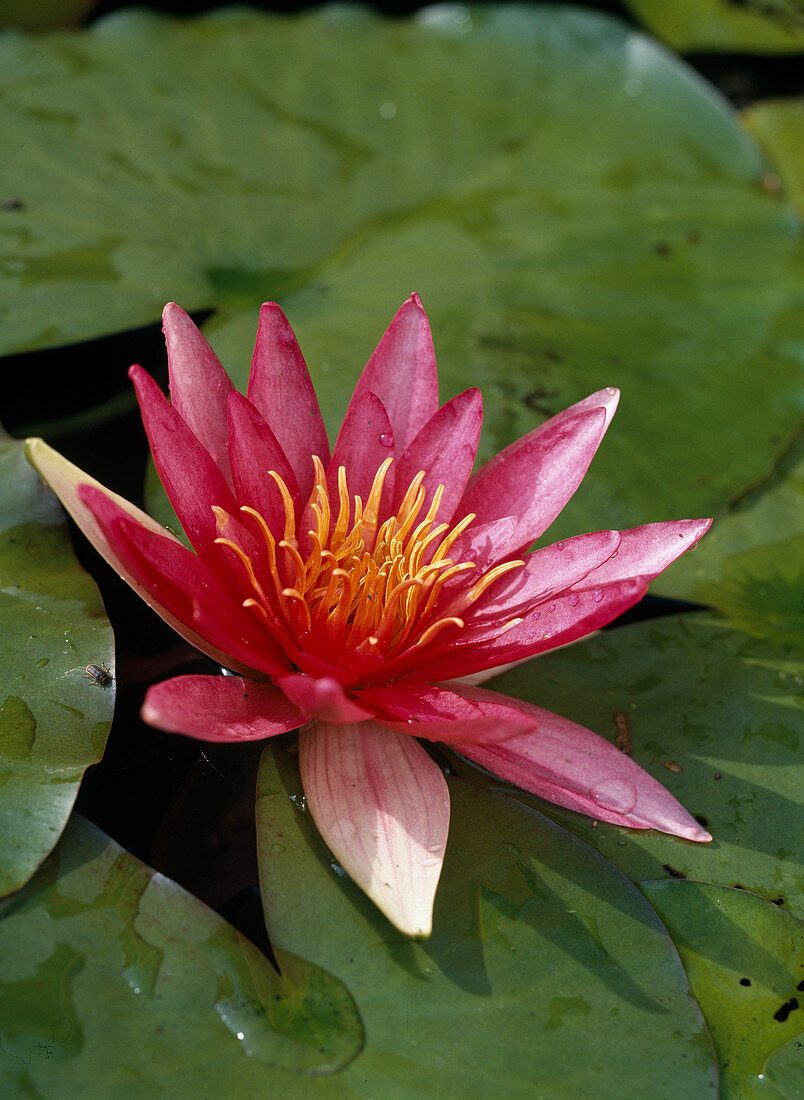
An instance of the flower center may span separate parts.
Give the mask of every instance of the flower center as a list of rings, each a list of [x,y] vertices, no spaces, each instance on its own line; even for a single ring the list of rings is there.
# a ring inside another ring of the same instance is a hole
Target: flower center
[[[245,569],[251,592],[242,605],[254,611],[280,643],[309,652],[318,650],[328,662],[349,654],[386,656],[426,645],[448,626],[464,627],[459,615],[438,613],[439,599],[447,582],[476,567],[474,562],[455,562],[449,555],[450,548],[476,517],[471,512],[453,526],[435,522],[445,486],[439,484],[424,515],[424,470],[413,477],[396,514],[379,523],[380,505],[384,483],[393,460],[389,456],[377,470],[365,505],[359,495],[349,496],[345,467],[338,468],[338,516],[334,516],[323,463],[314,455],[315,477],[313,488],[298,525],[291,493],[278,472],[268,471],[281,494],[284,510],[284,535],[277,541],[263,515],[247,505],[240,509],[257,523],[265,550],[264,561],[258,563],[235,541],[221,534],[215,541],[233,552]],[[458,603],[462,608],[475,601],[499,576],[523,564],[514,560],[493,568],[464,592]],[[231,529],[230,518],[223,508],[214,508],[220,532]]]

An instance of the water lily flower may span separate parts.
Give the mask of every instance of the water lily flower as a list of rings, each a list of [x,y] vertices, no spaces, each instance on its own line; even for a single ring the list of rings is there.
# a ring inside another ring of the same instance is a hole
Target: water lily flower
[[[416,294],[401,306],[360,376],[332,451],[304,359],[288,322],[276,303],[263,305],[246,397],[236,391],[213,351],[186,313],[172,303],[163,312],[172,404],[139,365],[130,370],[158,472],[193,549],[38,440],[28,441],[29,457],[89,539],[120,575],[182,636],[232,674],[178,676],[149,688],[142,709],[143,720],[161,729],[219,743],[265,738],[299,728],[299,761],[308,808],[333,856],[396,926],[411,935],[428,935],[447,838],[450,806],[445,778],[420,741],[444,742],[485,769],[554,803],[624,827],[658,829],[696,842],[712,839],[664,788],[613,744],[567,719],[478,685],[500,668],[574,641],[607,624],[642,597],[650,581],[703,535],[711,520],[683,520],[582,535],[531,551],[580,484],[615,411],[619,391],[605,388],[548,420],[473,472],[482,419],[481,393],[471,388],[440,406],[430,325]]]

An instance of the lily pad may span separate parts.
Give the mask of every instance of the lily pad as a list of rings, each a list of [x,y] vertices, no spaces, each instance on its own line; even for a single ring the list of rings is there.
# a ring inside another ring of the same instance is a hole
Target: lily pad
[[[62,508],[26,460],[21,443],[0,437],[0,896],[21,887],[55,845],[71,811],[85,769],[102,757],[113,714],[115,692],[112,632],[96,586],[75,560]],[[87,674],[87,666],[95,666],[93,675]]]
[[[608,825],[532,800],[546,813],[565,824],[623,869],[633,879],[686,877],[747,888],[798,913],[804,912],[804,871],[800,841],[804,825],[804,767],[801,754],[802,663],[764,640],[753,638],[706,613],[692,613],[615,629],[531,662],[492,681],[490,686],[564,715],[614,740],[619,726],[627,726],[634,760],[659,779],[715,836],[711,844],[695,844],[657,833],[633,831]]]
[[[0,929],[0,1088],[8,1095],[79,1096],[106,1100],[161,1093],[167,1082],[182,1095],[245,1097],[265,1095],[266,1082],[274,1072],[284,1095],[293,1095],[302,1075],[334,1073],[353,1058],[363,1043],[363,1029],[352,1000],[340,981],[311,963],[287,954],[280,955],[281,976],[251,942],[189,894],[133,857],[79,816],[73,818],[58,848],[22,893],[7,902]]]
[[[433,937],[424,942],[411,941],[395,930],[334,863],[306,814],[296,762],[279,749],[267,748],[259,778],[257,813],[264,906],[273,942],[294,953],[312,952],[319,962],[348,985],[366,1026],[366,1048],[331,1084],[337,1097],[490,1096],[534,1097],[660,1095],[669,1099],[707,1095],[716,1085],[708,1033],[689,993],[675,952],[655,914],[625,877],[575,837],[518,803],[454,778],[450,783],[452,814],[449,843],[436,902]]]
[[[800,0],[673,0],[672,4],[663,0],[626,0],[627,5],[642,23],[676,49],[683,51],[714,51],[763,53],[804,53],[804,6]]]
[[[758,103],[743,112],[742,117],[744,123],[766,152],[777,172],[787,195],[804,217],[804,103],[800,98],[770,100]]]
[[[704,1013],[718,1053],[722,1072],[720,1100],[757,1100],[768,1095],[793,1099],[801,1094],[795,1088],[794,1078],[778,1062],[775,1073],[767,1074],[769,1057],[778,1049],[802,1036],[804,953],[804,923],[750,892],[693,882],[660,882],[641,883],[642,889],[663,920],[678,949],[695,997]]]
[[[682,557],[663,579],[662,593],[706,604],[724,614],[738,629],[773,642],[783,659],[804,657],[804,584],[801,577],[804,558],[804,439],[799,438],[771,476],[756,489],[746,494],[719,516],[694,553]]]
[[[6,352],[72,341],[156,320],[166,299],[214,313],[209,332],[242,385],[261,299],[279,300],[298,332],[333,428],[355,377],[399,302],[416,287],[431,315],[446,395],[479,383],[486,398],[485,456],[581,396],[610,383],[625,393],[617,425],[557,534],[715,511],[770,468],[795,423],[804,319],[799,308],[801,227],[784,202],[761,187],[767,166],[721,98],[682,63],[614,19],[558,7],[446,6],[425,10],[411,21],[389,21],[362,9],[334,7],[288,20],[231,8],[193,21],[175,21],[142,11],[119,12],[77,35],[9,36],[0,45],[0,64],[9,77],[0,93],[0,141],[16,153],[2,164],[0,194],[12,200],[0,213],[0,311]]]

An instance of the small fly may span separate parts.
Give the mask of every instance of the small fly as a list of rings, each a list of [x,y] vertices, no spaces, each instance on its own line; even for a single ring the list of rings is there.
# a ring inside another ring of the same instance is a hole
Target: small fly
[[[111,682],[112,678],[110,670],[105,663],[101,662],[101,664],[89,664],[85,670],[86,675],[92,683],[102,686],[106,686]]]

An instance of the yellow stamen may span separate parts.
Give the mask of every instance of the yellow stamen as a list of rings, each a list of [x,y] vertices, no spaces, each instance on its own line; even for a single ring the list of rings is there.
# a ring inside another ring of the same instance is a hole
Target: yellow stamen
[[[425,487],[425,471],[418,471],[403,494],[397,513],[380,522],[386,480],[393,461],[389,456],[377,470],[365,503],[359,495],[350,496],[346,468],[337,468],[337,513],[333,512],[326,471],[320,457],[315,456],[313,489],[299,517],[290,491],[277,471],[268,471],[280,495],[284,512],[282,532],[272,531],[263,515],[247,505],[240,510],[255,522],[265,548],[255,562],[238,541],[239,526],[223,508],[214,508],[218,537],[215,542],[234,554],[254,594],[243,601],[278,638],[329,661],[348,663],[349,655],[389,657],[430,644],[445,628],[464,628],[464,619],[453,613],[477,600],[500,577],[524,564],[520,561],[507,562],[492,569],[467,590],[459,578],[476,567],[472,561],[456,561],[447,554],[476,516],[466,515],[454,526],[436,522],[445,490],[444,485]],[[458,582],[456,588],[449,587],[447,603],[441,599],[448,582]],[[430,506],[422,512],[429,495]]]

